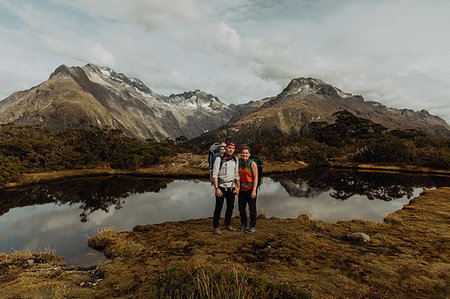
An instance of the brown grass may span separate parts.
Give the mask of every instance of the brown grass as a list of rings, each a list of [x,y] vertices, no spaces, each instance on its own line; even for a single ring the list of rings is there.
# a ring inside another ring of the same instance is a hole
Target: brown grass
[[[23,174],[19,181],[1,185],[0,188],[14,188],[18,186],[34,184],[80,177],[92,177],[124,174],[145,177],[193,178],[205,178],[209,177],[209,173],[207,160],[207,155],[196,155],[189,153],[178,154],[173,157],[164,157],[160,163],[149,167],[132,171],[116,169],[111,169],[104,165],[96,169],[69,170],[40,173],[27,173]],[[361,164],[346,162],[332,162],[330,167],[341,168],[348,168],[374,171],[393,172],[403,172],[424,173],[450,175],[450,171],[432,169],[424,167],[412,166],[396,167],[398,166],[386,166],[367,164]],[[264,166],[263,171],[264,175],[294,172],[299,170],[308,166],[308,164],[302,161],[291,161],[285,162],[264,160]]]
[[[419,166],[413,165],[396,166],[388,165],[365,164],[361,164],[353,162],[331,162],[331,167],[338,168],[358,169],[365,170],[377,171],[388,172],[397,172],[418,173],[431,174],[450,175],[450,170],[442,170]]]
[[[181,178],[209,178],[209,168],[207,155],[196,155],[188,153],[182,153],[170,158],[168,157],[163,158],[162,163],[156,164],[149,167],[132,171],[117,169],[112,169],[103,165],[96,169],[88,169],[68,170],[38,173],[27,173],[23,174],[19,181],[1,185],[0,188],[13,188],[20,186],[42,183],[80,177],[94,177],[124,174],[145,177],[158,177]],[[264,175],[279,173],[283,173],[296,171],[308,165],[302,162],[289,162],[265,161],[264,168]]]
[[[313,297],[328,298],[405,298],[409,297],[446,298],[450,295],[450,187],[426,191],[401,210],[387,216],[384,223],[376,223],[365,221],[342,221],[334,224],[321,221],[313,221],[304,216],[294,219],[258,219],[256,232],[250,235],[225,231],[219,236],[212,234],[212,219],[204,219],[136,226],[132,232],[116,233],[110,230],[103,231],[89,240],[89,244],[95,248],[101,248],[112,260],[99,266],[95,273],[87,274],[62,269],[39,272],[26,272],[34,267],[45,267],[39,264],[29,265],[26,261],[30,254],[0,255],[0,278],[0,297],[23,295],[32,297],[44,291],[53,296],[97,298],[106,297],[150,297],[162,290],[179,287],[207,297],[213,292],[220,294],[240,294],[244,296],[255,293],[253,282],[258,280],[259,286],[277,285],[276,291],[291,287],[288,294],[296,294],[302,290],[310,292]],[[371,236],[371,241],[367,243],[354,243],[345,237],[351,232],[363,232]],[[43,261],[46,267],[62,265],[59,259],[47,256]],[[197,269],[194,276],[189,280],[183,271],[174,269]],[[226,273],[227,288],[222,289],[220,273]],[[238,225],[239,220],[235,217],[231,225]],[[91,284],[99,278],[98,285]],[[185,276],[185,281],[178,281]]]

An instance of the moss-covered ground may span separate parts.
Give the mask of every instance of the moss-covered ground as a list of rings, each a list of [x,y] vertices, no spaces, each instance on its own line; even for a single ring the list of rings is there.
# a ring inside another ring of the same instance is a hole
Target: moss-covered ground
[[[446,187],[435,190],[428,190],[400,210],[387,216],[384,223],[357,221],[330,223],[311,220],[304,216],[294,219],[258,219],[256,233],[250,234],[224,231],[222,235],[213,235],[212,230],[212,219],[202,219],[151,225],[138,225],[130,232],[103,231],[89,240],[89,245],[102,251],[112,259],[91,269],[80,269],[64,265],[60,258],[50,253],[15,253],[11,255],[0,254],[0,298],[94,298],[117,297],[127,298],[172,297],[195,298],[248,298],[306,298],[310,296],[322,298],[448,298],[450,290],[450,188]],[[350,232],[365,232],[372,240],[366,243],[354,242],[346,237]],[[237,226],[240,219],[234,218],[232,224]]]

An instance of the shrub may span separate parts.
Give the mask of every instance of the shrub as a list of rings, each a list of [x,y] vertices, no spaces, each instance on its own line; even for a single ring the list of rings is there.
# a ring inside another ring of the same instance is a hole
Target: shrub
[[[412,145],[408,146],[404,141],[387,136],[384,136],[380,138],[373,139],[368,142],[358,151],[354,157],[354,160],[358,162],[378,163],[387,164],[404,164],[409,163],[413,160],[413,156]]]
[[[6,157],[2,155],[0,155],[0,183],[4,183],[17,180],[24,170],[24,169],[20,161],[17,157],[8,156]]]
[[[326,166],[330,164],[327,158],[326,152],[318,148],[310,148],[305,156],[305,160],[312,166]]]
[[[56,133],[35,128],[23,127],[17,127],[10,125],[0,125],[0,154],[5,157],[12,156],[19,158],[23,166],[29,171],[43,171],[67,169],[93,168],[103,162],[110,164],[112,168],[134,169],[158,163],[162,157],[170,154],[171,148],[168,143],[162,144],[150,141],[146,142],[127,137],[119,130],[93,127],[81,130],[69,129]]]
[[[446,170],[450,169],[450,154],[448,151],[440,150],[435,153],[432,156],[430,161],[428,161],[421,163],[424,166],[428,166],[434,168]]]

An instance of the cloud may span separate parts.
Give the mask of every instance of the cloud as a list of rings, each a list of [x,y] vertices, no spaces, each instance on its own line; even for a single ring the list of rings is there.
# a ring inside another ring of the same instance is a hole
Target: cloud
[[[241,46],[241,40],[239,35],[236,30],[232,28],[228,25],[222,22],[217,25],[216,33],[214,40],[214,44],[217,50],[228,55],[232,55],[240,50]]]
[[[124,8],[128,15],[138,24],[142,24],[149,30],[157,28],[168,28],[182,30],[184,26],[189,26],[201,22],[204,18],[199,12],[194,2],[189,0],[174,0],[165,2],[157,1],[135,1],[128,3],[126,3]]]
[[[24,0],[18,4],[13,1],[4,1],[0,5],[10,16],[20,20],[22,27],[0,22],[0,46],[12,56],[0,59],[6,73],[21,69],[42,69],[34,78],[24,77],[21,83],[1,76],[9,84],[0,84],[0,95],[6,96],[30,82],[44,81],[56,66],[61,63],[78,65],[90,62],[113,67],[118,71],[140,78],[157,93],[168,94],[197,88],[212,93],[228,103],[277,95],[294,77],[316,77],[336,86],[344,91],[362,95],[368,100],[375,100],[396,108],[428,109],[450,121],[450,109],[447,105],[450,89],[447,83],[450,79],[450,40],[443,38],[441,29],[450,26],[446,13],[450,8],[450,2],[436,0],[432,5],[416,0],[366,2],[323,0],[317,1],[301,0],[257,1],[179,0],[169,1],[143,0],[131,1],[109,0],[88,1],[50,0],[44,1],[38,6],[31,1]]]
[[[116,63],[113,55],[106,50],[101,44],[97,43],[95,43],[89,51],[90,52],[87,57],[90,57],[89,60],[97,64],[104,65],[109,65],[113,67],[116,66]]]

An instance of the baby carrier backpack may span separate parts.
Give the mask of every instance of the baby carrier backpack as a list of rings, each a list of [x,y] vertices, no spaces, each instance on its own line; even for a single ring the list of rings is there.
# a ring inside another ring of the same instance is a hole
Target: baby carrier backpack
[[[222,156],[223,155],[219,152],[221,144],[219,143],[215,143],[210,147],[209,152],[208,158],[209,166],[210,178],[211,184],[213,184],[213,180],[212,175],[214,163],[216,159],[218,156]]]

